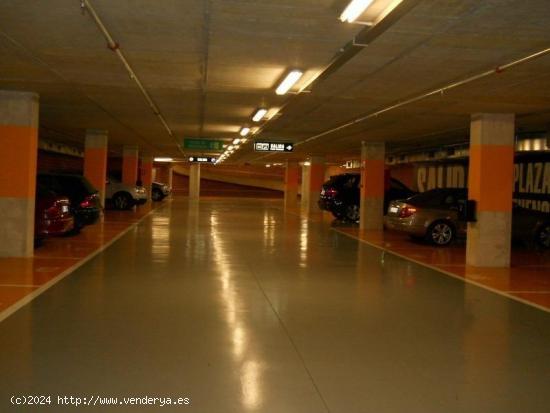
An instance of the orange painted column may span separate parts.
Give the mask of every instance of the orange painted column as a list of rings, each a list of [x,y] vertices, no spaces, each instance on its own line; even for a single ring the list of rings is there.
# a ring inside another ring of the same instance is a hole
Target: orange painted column
[[[27,257],[33,255],[34,243],[34,220],[37,162],[39,97],[36,93],[12,91],[0,91],[0,257]]]
[[[305,203],[305,212],[309,214],[321,213],[322,212],[318,205],[318,201],[321,189],[324,182],[325,168],[325,161],[324,157],[316,156],[312,156],[309,161],[310,165],[308,166],[307,181],[305,190],[306,194]]]
[[[512,207],[514,176],[514,155],[515,119],[513,114],[476,114],[472,116],[471,124],[469,174],[469,199],[477,201],[477,222],[468,223],[467,237],[466,260],[468,265],[483,267],[506,267],[510,266]]]
[[[385,183],[385,143],[381,142],[363,142],[361,152],[361,170],[359,223],[361,230],[382,230],[383,226]]]
[[[290,209],[298,207],[298,194],[299,182],[301,170],[298,162],[288,161],[286,164],[285,174],[284,189],[284,205],[285,209]]]
[[[141,159],[141,167],[140,171],[141,171],[140,177],[141,177],[142,184],[146,189],[150,200],[152,192],[153,172],[153,157],[149,156],[143,156]]]
[[[99,192],[102,205],[105,205],[105,198],[106,178],[108,151],[108,132],[104,130],[98,130],[90,129],[86,131],[84,158],[84,175]]]
[[[309,174],[310,170],[309,166],[310,166],[309,162],[303,162],[302,165],[302,181],[300,195],[300,200],[301,208],[305,210],[306,207],[308,202],[309,192],[308,190],[309,186]]]
[[[122,182],[128,185],[135,186],[137,182],[138,178],[138,148],[135,146],[125,146],[123,149],[122,176]]]

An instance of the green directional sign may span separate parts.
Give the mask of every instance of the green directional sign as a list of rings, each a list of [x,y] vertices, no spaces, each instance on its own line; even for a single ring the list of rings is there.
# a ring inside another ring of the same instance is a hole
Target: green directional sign
[[[216,140],[200,138],[184,138],[183,145],[184,149],[204,151],[223,151],[223,146],[225,142],[220,140]]]

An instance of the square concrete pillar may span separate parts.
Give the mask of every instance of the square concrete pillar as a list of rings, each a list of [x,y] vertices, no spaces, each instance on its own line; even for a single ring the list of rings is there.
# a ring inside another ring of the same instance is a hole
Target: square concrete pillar
[[[189,178],[189,200],[198,200],[200,197],[200,163],[194,163],[190,165]]]
[[[122,174],[122,182],[128,185],[135,186],[138,179],[138,155],[139,151],[137,146],[124,146],[123,151]]]
[[[152,156],[142,156],[141,159],[140,175],[142,186],[146,188],[148,195],[149,199],[151,199],[152,192],[153,174],[153,165],[154,161]]]
[[[383,226],[385,183],[385,142],[362,142],[361,155],[360,213],[360,230],[382,230]]]
[[[306,206],[308,202],[309,192],[308,190],[309,180],[310,165],[309,162],[303,162],[302,165],[302,173],[301,196],[301,208],[305,210]]]
[[[311,214],[321,213],[322,212],[317,203],[320,196],[321,187],[324,182],[325,158],[320,156],[312,156],[309,161],[310,165],[308,166],[307,179],[304,192],[306,196],[303,206],[306,213]]]
[[[34,226],[38,139],[38,127],[39,97],[36,93],[12,91],[0,91],[0,228],[0,257],[27,257],[33,255],[34,243]]]
[[[86,132],[85,140],[84,163],[84,175],[99,192],[100,199],[102,205],[105,205],[105,197],[108,150],[108,132],[104,130],[88,129]]]
[[[288,161],[286,164],[285,172],[284,191],[284,205],[285,209],[292,209],[298,207],[298,193],[300,173],[300,167],[298,162]]]
[[[483,267],[506,267],[510,266],[511,240],[512,202],[514,178],[514,154],[515,120],[513,114],[474,114],[471,120],[470,154],[469,171],[469,199],[477,201],[477,222],[468,223],[466,261],[468,265]]]

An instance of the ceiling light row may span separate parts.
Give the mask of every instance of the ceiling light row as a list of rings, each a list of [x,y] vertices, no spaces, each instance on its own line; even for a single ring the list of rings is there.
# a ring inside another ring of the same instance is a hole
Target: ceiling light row
[[[247,136],[250,132],[250,128],[242,128],[240,134],[242,138],[235,138],[232,142],[232,144],[225,146],[225,150],[221,156],[220,156],[216,162],[216,164],[223,162],[237,150],[241,147],[241,145],[248,141]]]
[[[303,75],[303,71],[295,69],[296,70],[291,70],[278,86],[276,90],[276,95],[285,95],[300,79]],[[216,163],[220,163],[226,160],[230,156],[243,144],[247,141],[246,137],[250,134],[251,128],[245,126],[241,128],[239,133],[242,138],[236,138],[232,141],[233,145],[228,146],[225,151],[220,157]],[[252,116],[252,122],[260,122],[266,118],[271,119],[281,108],[273,108],[269,110],[262,107],[256,110]]]

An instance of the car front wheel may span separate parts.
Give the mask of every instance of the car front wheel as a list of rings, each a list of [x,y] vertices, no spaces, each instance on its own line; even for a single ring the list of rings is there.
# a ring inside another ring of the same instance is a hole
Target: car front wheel
[[[443,221],[437,221],[430,225],[427,232],[427,240],[433,244],[439,246],[445,246],[450,244],[453,240],[455,236],[455,231],[453,226],[447,222]]]
[[[155,201],[161,201],[164,197],[162,191],[158,189],[153,189],[152,194],[152,200]]]
[[[360,212],[359,205],[350,205],[346,207],[346,219],[353,222],[358,222],[360,217]]]
[[[125,210],[129,209],[132,205],[132,200],[130,195],[125,193],[119,193],[114,196],[112,200],[113,202],[113,206],[118,210]]]

